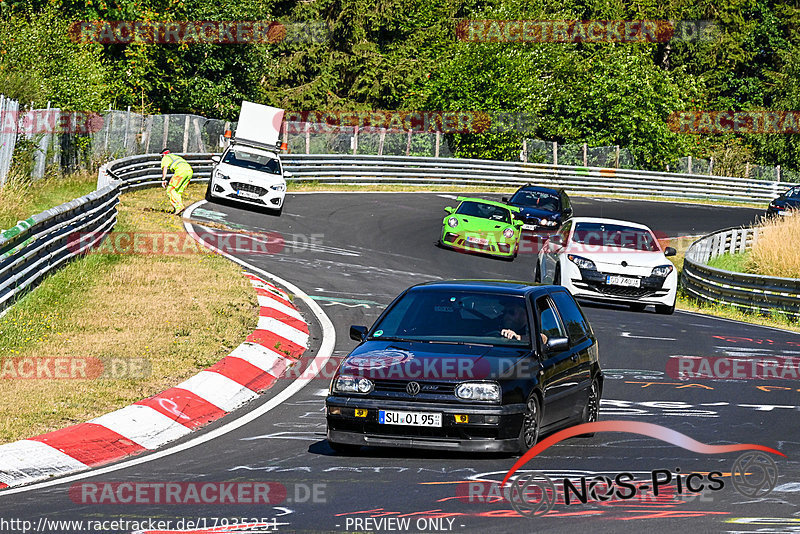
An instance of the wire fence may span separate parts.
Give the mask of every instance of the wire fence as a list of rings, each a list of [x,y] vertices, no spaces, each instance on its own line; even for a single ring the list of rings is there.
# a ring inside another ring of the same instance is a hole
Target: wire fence
[[[36,180],[49,173],[56,174],[94,168],[111,159],[160,152],[164,147],[174,152],[192,153],[219,152],[224,145],[221,139],[226,131],[235,131],[237,123],[188,114],[144,115],[129,110],[106,110],[84,131],[33,131],[20,128],[16,132],[4,127],[0,134],[0,187],[11,172]],[[438,132],[335,125],[308,122],[284,122],[282,140],[289,154],[379,155],[456,158],[451,145],[451,135]],[[586,144],[563,144],[537,139],[523,139],[519,159],[524,162],[559,165],[626,169],[641,169],[630,149],[618,146],[591,147]],[[665,170],[681,174],[741,176],[760,180],[800,182],[800,172],[777,167],[742,164],[732,169],[730,165],[716,165],[713,159],[685,157]],[[0,96],[0,116],[19,113],[19,103]],[[28,114],[70,115],[49,107],[44,110],[29,110]]]

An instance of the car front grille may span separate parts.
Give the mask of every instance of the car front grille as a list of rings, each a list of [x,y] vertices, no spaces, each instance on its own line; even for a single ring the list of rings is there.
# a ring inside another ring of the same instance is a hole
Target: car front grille
[[[265,195],[268,192],[266,188],[244,183],[236,182],[232,182],[230,185],[234,191],[243,191],[257,194],[261,196]]]

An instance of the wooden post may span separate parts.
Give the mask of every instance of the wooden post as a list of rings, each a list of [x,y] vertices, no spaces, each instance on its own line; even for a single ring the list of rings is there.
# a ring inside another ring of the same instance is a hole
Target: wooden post
[[[526,138],[524,139],[523,140],[523,146],[522,151],[523,159],[522,157],[523,162],[527,163],[528,161],[528,155],[527,138]]]
[[[777,177],[777,181],[780,182],[781,180],[781,166],[777,164],[776,169]]]
[[[305,126],[305,152],[306,154],[310,154],[310,123],[306,121]]]
[[[186,115],[185,118],[184,128],[183,145],[183,151],[184,153],[188,152],[188,146],[189,126],[190,120],[189,115]]]
[[[750,174],[750,163],[748,162],[746,163],[745,178],[749,178]]]
[[[553,157],[553,165],[558,165],[558,146],[556,140],[555,142],[554,140],[552,149]]]
[[[169,116],[170,115],[166,114],[162,116],[164,116],[163,137],[163,146],[159,149],[168,147],[168,138],[169,120]]]
[[[712,157],[710,157],[709,170],[709,176],[713,175],[714,158]]]
[[[199,118],[195,118],[193,122],[194,122],[195,130],[198,140],[198,148],[200,152],[207,152],[202,137],[202,131],[199,122]]]
[[[619,145],[615,145],[615,168],[619,168],[620,156],[620,147]],[[669,168],[666,169],[669,170]]]
[[[582,149],[583,147],[583,166],[588,166],[588,150],[587,143],[584,143]]]
[[[692,174],[693,168],[693,166],[692,155],[688,156],[688,174]]]
[[[381,156],[383,155],[384,145],[385,144],[386,128],[384,127],[385,128],[381,128],[379,143],[378,155]]]
[[[130,126],[131,113],[130,111],[131,107],[129,105],[127,108],[125,127],[124,131],[123,150],[126,156],[128,154],[128,141]]]
[[[146,136],[145,141],[144,153],[149,153],[149,149],[150,145],[152,131],[153,117],[152,115],[149,115],[146,120],[145,135]]]
[[[435,133],[435,157],[438,158],[440,154],[440,141],[441,133],[438,129]]]
[[[406,154],[404,155],[408,156],[410,155],[411,141],[412,135],[412,131],[410,128],[408,131],[407,141]]]
[[[357,125],[355,126],[354,127],[354,131],[352,149],[352,154],[355,155],[357,154],[358,146],[358,138],[359,126]]]

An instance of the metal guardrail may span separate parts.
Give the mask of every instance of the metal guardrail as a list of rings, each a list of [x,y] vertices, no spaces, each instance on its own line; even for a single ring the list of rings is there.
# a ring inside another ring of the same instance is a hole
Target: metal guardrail
[[[726,200],[761,203],[774,199],[782,192],[795,184],[737,178],[593,167],[580,167],[470,159],[392,156],[287,154],[282,156],[286,170],[292,172],[294,181],[313,181],[322,184],[362,185],[477,186],[518,186],[529,182],[565,188],[569,192],[575,194],[618,194],[635,197],[652,197]],[[159,155],[145,155],[122,158],[105,165],[97,185],[101,185],[115,177],[123,181],[125,189],[160,183]],[[194,166],[194,180],[208,180],[213,164],[210,159],[212,154],[191,153],[183,155]]]
[[[800,279],[783,278],[733,272],[708,266],[707,261],[726,253],[740,253],[749,250],[758,239],[760,230],[751,228],[730,228],[706,236],[694,242],[686,252],[682,274],[682,282],[687,293],[702,301],[735,306],[746,310],[767,313],[774,311],[781,311],[794,316],[800,316]]]
[[[119,183],[113,183],[89,194],[33,216],[0,234],[0,312],[9,306],[14,299],[35,286],[48,274],[70,259],[81,254],[112,230],[116,222],[119,191]],[[92,233],[91,239],[80,241],[75,237]]]

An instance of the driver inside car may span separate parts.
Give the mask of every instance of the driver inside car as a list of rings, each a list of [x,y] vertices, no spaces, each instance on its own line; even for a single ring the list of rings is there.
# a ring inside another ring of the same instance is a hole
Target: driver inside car
[[[529,326],[528,319],[525,307],[521,305],[508,305],[504,307],[503,312],[500,318],[500,323],[502,327],[500,334],[507,339],[524,340],[528,338],[529,334]]]

